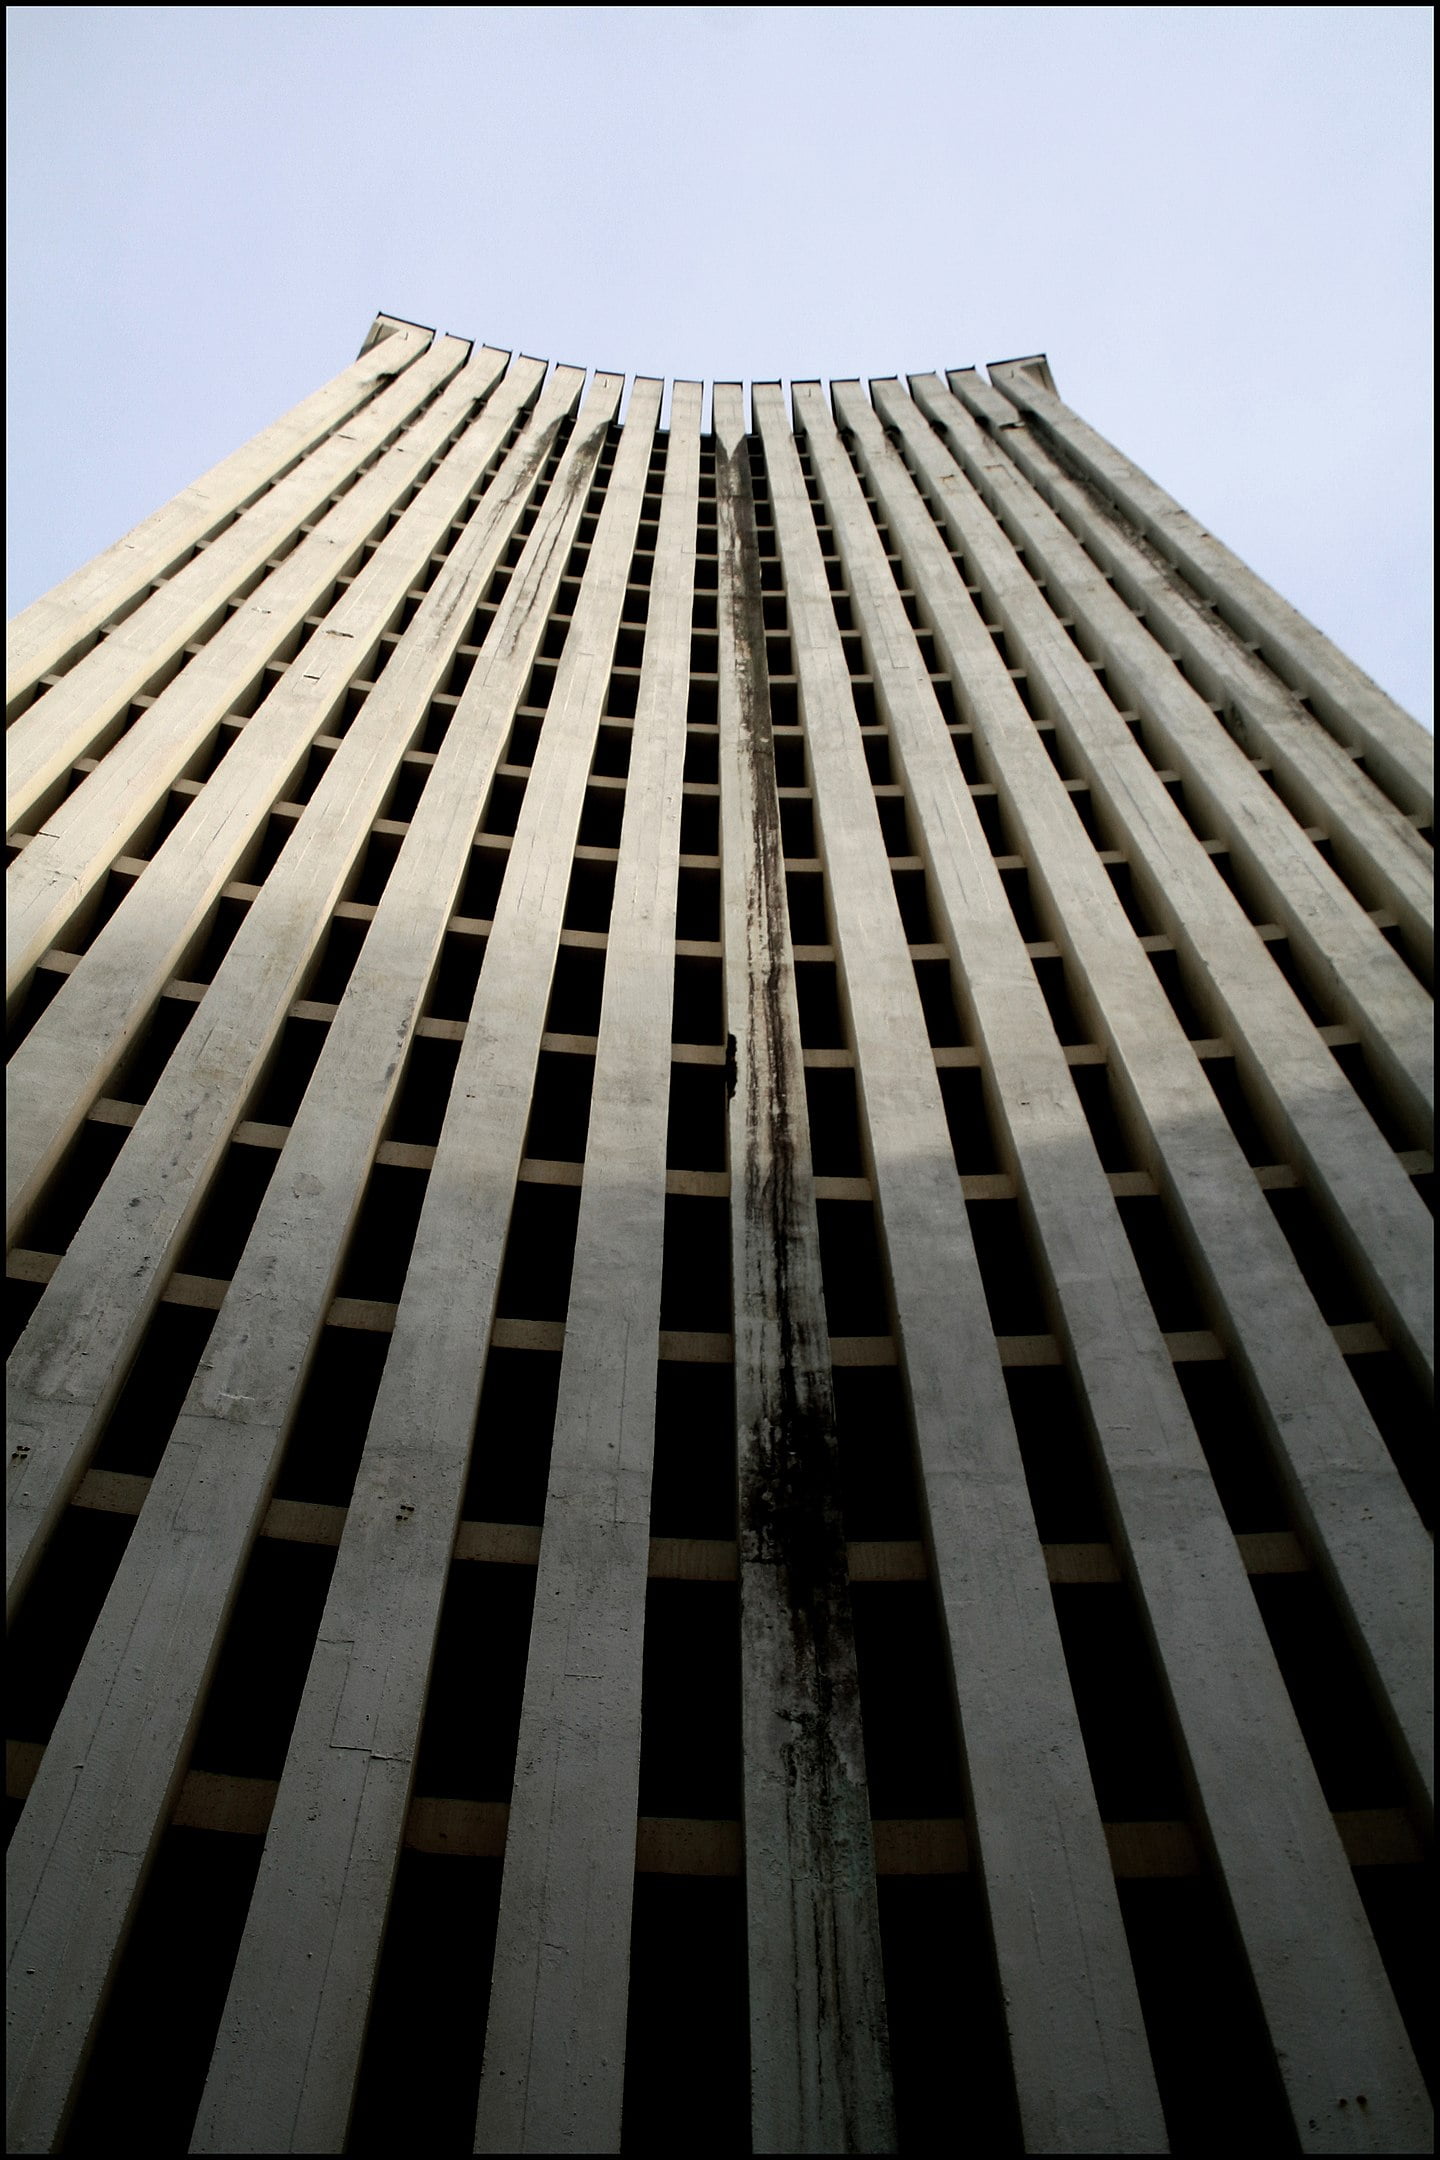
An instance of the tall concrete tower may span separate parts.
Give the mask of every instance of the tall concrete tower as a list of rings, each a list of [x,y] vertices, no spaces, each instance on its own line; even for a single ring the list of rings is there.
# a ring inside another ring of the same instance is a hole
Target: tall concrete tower
[[[10,1137],[11,2149],[233,2152],[1092,2152],[1424,2150],[1417,1880],[1432,1815],[1427,1646],[1432,893],[1429,740],[1351,663],[1062,401],[1043,359],[873,383],[671,386],[575,370],[379,318],[358,361],[19,619],[10,678]]]

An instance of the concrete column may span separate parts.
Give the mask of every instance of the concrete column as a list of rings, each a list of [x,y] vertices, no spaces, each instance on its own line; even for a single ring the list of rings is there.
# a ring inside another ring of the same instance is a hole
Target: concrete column
[[[877,385],[875,411],[854,384],[835,385],[836,408],[896,545],[923,596],[938,651],[999,794],[1010,829],[1022,848],[1036,901],[1062,939],[1077,1002],[1106,1051],[1113,1082],[1144,1162],[1155,1176],[1227,1348],[1246,1381],[1300,1525],[1333,1591],[1424,1807],[1434,1807],[1428,1626],[1429,1540],[1303,1278],[1128,920],[1030,716],[1021,705],[938,529],[882,424],[927,432],[909,400],[890,385]],[[980,577],[1004,581],[1001,536],[978,504],[967,500],[965,548]],[[967,484],[955,473],[944,499],[951,513]]]
[[[427,350],[435,333],[422,327],[381,316],[357,361],[196,481],[107,550],[22,611],[9,630],[6,699],[8,724],[14,707],[45,674],[66,664],[105,622],[135,604],[150,583],[173,569],[199,542],[210,537]]]
[[[895,2149],[878,1912],[839,1486],[832,1384],[769,704],[756,523],[739,385],[714,386],[719,579],[720,795],[727,1024],[735,1056],[729,1127],[738,1486],[743,1788],[753,2147],[759,2153],[883,2152]]]
[[[1165,2132],[1105,1841],[1100,1823],[921,1006],[858,729],[848,671],[809,501],[777,387],[755,390],[786,583],[820,843],[828,875],[836,955],[853,1032],[856,1079],[894,1305],[896,1336],[914,1419],[931,1562],[951,1662],[970,1803],[970,1827],[994,1948],[1027,2151],[1164,2151]]]
[[[123,1155],[66,1253],[9,1362],[11,1452],[7,1506],[7,1598],[14,1602],[98,1435],[176,1257],[387,792],[464,635],[480,565],[494,567],[506,545],[506,531],[487,522],[470,549],[462,542],[422,604],[403,642],[338,751],[286,850],[262,888],[123,1150]],[[580,379],[577,370],[556,385],[560,404],[524,443],[533,485]]]
[[[486,795],[538,647],[619,388],[615,378],[601,378],[537,521],[534,535],[453,721],[219,1317],[38,1775],[10,1851],[11,2133],[14,2150],[48,2150],[63,2127],[125,1935],[180,1779],[228,1614],[266,1503],[428,984]],[[346,744],[373,720],[397,756],[425,710],[427,669],[443,670],[508,536],[506,526],[459,543]],[[579,371],[563,371],[540,409],[529,461],[533,481],[580,389]],[[428,1646],[409,1703],[419,1721]],[[417,681],[404,682],[411,648],[425,659]],[[319,1664],[338,1655],[322,1627]],[[335,834],[344,861],[352,858],[343,829]],[[354,1864],[370,1849],[357,1833]]]
[[[411,1788],[426,1691],[451,1557],[594,738],[605,701],[662,386],[638,384],[544,721],[436,1151],[385,1366],[195,2130],[192,2151],[342,2150]],[[623,378],[597,374],[525,557],[530,576],[508,623],[491,631],[495,671],[468,704],[471,721],[426,794],[386,896],[404,871],[378,981],[413,978],[416,948],[434,954],[514,705],[522,692],[580,524],[596,465],[618,406]]]
[[[1165,765],[1179,765],[1196,811],[1214,810],[1237,867],[1273,919],[1284,927],[1297,961],[1323,1001],[1360,1030],[1377,1073],[1425,1146],[1433,1132],[1434,1082],[1431,999],[1194,690],[1055,515],[955,396],[934,378],[915,378],[916,400],[944,435],[971,483],[1047,585],[1044,597],[1033,589],[1024,629],[1043,607],[1053,637],[1059,613],[1072,617],[1089,657],[1104,665],[1110,690],[1091,741],[1101,741],[1100,727],[1124,743],[1114,706],[1134,704],[1163,747]],[[984,385],[966,391],[967,399],[1001,403]],[[1103,796],[1106,781],[1098,775],[1091,785]]]
[[[1427,982],[1433,980],[1434,858],[1412,820],[1395,807],[1357,761],[1324,727],[1238,633],[1094,487],[1080,484],[1035,429],[1018,421],[1012,405],[968,370],[947,378],[958,397],[990,428],[1000,446],[1085,549],[1164,650],[1178,657],[1187,681],[1197,686],[1246,754],[1266,760],[1297,816],[1326,835],[1346,883],[1366,907],[1395,913],[1412,963]],[[1209,786],[1210,742],[1196,729],[1196,754],[1182,765],[1188,797],[1203,802],[1212,832],[1244,847],[1248,835]]]
[[[505,1862],[475,2146],[478,2152],[616,2152],[620,2150],[640,1748],[640,1705],[663,1247],[675,921],[698,499],[701,386],[676,384],[605,970],[604,998]],[[625,428],[637,460],[653,429],[655,398],[637,391]],[[586,580],[627,574],[618,552]]]
[[[13,1243],[30,1204],[205,923],[205,919],[287,789],[310,746],[334,719],[351,682],[370,660],[379,633],[392,618],[543,380],[543,362],[520,360],[336,604],[299,665],[288,670],[246,725],[178,829],[162,843],[8,1064],[7,1239]],[[455,555],[470,568],[501,553],[534,484],[537,436],[516,446],[456,543]],[[110,788],[111,762],[127,765],[122,743],[93,778],[102,783],[92,820],[85,788],[79,794],[97,860],[109,854],[96,827],[131,791],[132,773]],[[37,840],[14,868],[26,869]]]
[[[1043,434],[1074,464],[1244,638],[1258,644],[1268,665],[1309,703],[1335,738],[1364,755],[1369,770],[1402,809],[1433,821],[1433,744],[1416,722],[1288,603],[1141,471],[1061,401],[1043,359],[995,364],[991,378]]]
[[[1402,1165],[1360,1102],[1144,754],[1001,528],[917,407],[892,383],[876,387],[877,410],[903,431],[906,448],[975,569],[997,621],[1028,670],[1032,693],[1078,758],[1125,851],[1142,900],[1166,923],[1204,998],[1208,994],[1286,1154],[1295,1154],[1336,1237],[1375,1300],[1388,1332],[1426,1387],[1433,1388],[1433,1299],[1429,1270],[1429,1221]],[[923,396],[939,400],[947,422],[1017,489],[1024,486],[951,395],[933,381],[916,381]],[[1423,994],[1395,955],[1383,948],[1415,997]]]
[[[11,726],[7,735],[6,830],[12,832],[76,760],[105,743],[132,700],[169,661],[183,664],[183,647],[224,616],[226,605],[328,500],[377,446],[369,409],[350,427],[336,431],[229,526],[31,704]],[[467,340],[446,338],[412,366],[378,406],[394,432],[464,365],[471,349]]]
[[[43,951],[57,943],[119,854],[134,852],[132,842],[164,804],[172,784],[214,738],[219,722],[264,683],[266,663],[292,657],[295,636],[341,574],[363,564],[360,550],[373,535],[384,538],[386,517],[462,429],[504,371],[506,355],[486,350],[459,372],[443,394],[357,482],[239,608],[119,741],[81,786],[48,814],[7,877],[6,997],[13,1002]],[[394,391],[369,408],[372,450],[392,431],[385,408]],[[311,641],[347,634],[343,625],[329,618]],[[313,665],[308,646],[296,676]],[[345,611],[348,595],[341,595],[332,616]]]
[[[1349,1868],[1125,1235],[1113,1197],[877,531],[818,385],[796,386],[795,405],[837,544],[954,968],[959,1003],[971,1017],[1002,1148],[1014,1175],[1114,1517],[1115,1538],[1164,1676],[1205,1835],[1254,1980],[1303,2150],[1422,2150],[1430,2119],[1425,2093]],[[1019,702],[994,649],[965,685],[972,702],[1003,710]]]

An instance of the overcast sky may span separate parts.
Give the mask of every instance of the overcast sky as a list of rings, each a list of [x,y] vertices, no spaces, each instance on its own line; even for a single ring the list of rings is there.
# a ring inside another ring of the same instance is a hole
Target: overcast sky
[[[656,374],[751,379],[904,373],[1046,350],[1061,392],[1429,723],[1430,10],[1419,8],[119,8],[10,8],[11,611],[45,590],[351,358],[377,308],[547,358]]]

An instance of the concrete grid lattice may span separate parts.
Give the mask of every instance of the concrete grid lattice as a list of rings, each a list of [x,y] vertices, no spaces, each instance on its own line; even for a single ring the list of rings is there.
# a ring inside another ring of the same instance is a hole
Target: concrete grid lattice
[[[669,385],[585,374],[379,317],[355,363],[17,619],[8,674],[10,2149],[88,2151],[125,2128],[157,2151],[826,2152],[1207,2150],[1233,2131],[1308,2152],[1428,2150],[1419,1890],[1433,1817],[1429,1666],[1433,887],[1430,741],[1356,667],[1064,403],[1043,357],[882,383]]]

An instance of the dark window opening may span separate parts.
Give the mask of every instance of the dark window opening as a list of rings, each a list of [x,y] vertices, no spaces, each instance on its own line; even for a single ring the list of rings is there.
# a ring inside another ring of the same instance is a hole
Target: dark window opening
[[[1191,1271],[1170,1224],[1163,1201],[1157,1197],[1120,1198],[1116,1204],[1159,1328],[1166,1333],[1206,1329],[1210,1323]]]
[[[795,945],[821,945],[829,943],[829,929],[826,913],[824,877],[820,873],[789,870],[785,874],[791,938]]]
[[[187,999],[161,997],[147,1022],[139,1031],[138,1038],[109,1082],[110,1094],[126,1101],[142,1103],[149,1099],[182,1036],[198,1008]]]
[[[989,1200],[967,1203],[967,1211],[992,1327],[997,1336],[1042,1334],[1048,1332],[1050,1324],[1039,1276],[1025,1236],[1019,1205],[1016,1201]]]
[[[509,850],[476,844],[471,849],[464,881],[456,906],[456,913],[468,919],[489,922],[493,919],[509,858]]]
[[[817,1206],[822,1274],[828,1328],[832,1336],[888,1335],[891,1326],[885,1276],[873,1206],[870,1202],[819,1200]]]
[[[459,1044],[422,1035],[413,1039],[404,1078],[390,1118],[387,1137],[395,1142],[431,1146],[438,1143],[458,1058]]]
[[[732,1366],[663,1360],[658,1365],[650,1532],[657,1537],[730,1539],[736,1536],[736,1452],[734,1374]]]
[[[986,2154],[1020,2154],[1024,2149],[1009,2066],[1010,2054],[978,1879],[972,1874],[929,1878],[883,1878],[877,1884],[899,2152],[932,2153],[949,2148],[955,2136],[954,2035],[965,2033],[964,2101],[968,2136]]]
[[[466,1521],[538,1525],[543,1523],[561,1369],[560,1353],[503,1348],[492,1343],[487,1354],[483,1384],[474,1430],[463,1509]]]
[[[1250,1103],[1235,1060],[1227,1057],[1202,1059],[1201,1067],[1248,1162],[1253,1166],[1266,1165],[1276,1160],[1276,1151],[1266,1136]]]
[[[598,1032],[603,991],[605,954],[599,951],[562,945],[557,951],[546,1025],[546,1032],[594,1037]]]
[[[728,1087],[723,1068],[676,1063],[671,1065],[666,1160],[669,1168],[703,1171],[724,1171],[727,1161]]]
[[[927,890],[927,877],[923,870],[893,870],[892,875],[894,888],[907,941],[913,945],[937,942],[936,931]]]
[[[717,797],[685,796],[682,800],[680,835],[680,851],[685,854],[716,855],[719,851],[719,802]]]
[[[478,933],[451,930],[444,935],[436,968],[424,1002],[424,1013],[428,1018],[462,1022],[468,1020],[485,957],[486,939]]]
[[[685,2122],[685,2149],[698,2154],[731,2155],[750,2152],[748,1989],[743,1885],[738,1879],[645,1875],[636,1877],[632,1927],[621,2153],[669,2155],[674,2152],[676,2123]],[[695,2108],[696,2093],[704,2094],[704,2107]]]
[[[584,857],[573,861],[563,922],[567,929],[596,933],[607,932],[613,904],[617,865],[613,862],[596,862]]]
[[[633,728],[626,726],[607,726],[602,722],[597,735],[591,770],[595,776],[625,779],[628,775],[634,736]]]
[[[1183,980],[1178,953],[1172,950],[1149,951],[1147,956],[1176,1017],[1187,1037],[1192,1041],[1211,1038],[1215,1031],[1193,1003]]]
[[[847,1540],[913,1540],[921,1537],[921,1518],[909,1414],[899,1368],[892,1367],[835,1367],[833,1377],[841,1501]]]
[[[730,1232],[729,1200],[686,1194],[668,1194],[665,1203],[665,1227],[661,1303],[661,1329],[725,1333],[731,1329]]]
[[[802,1045],[806,1048],[844,1048],[847,1038],[839,997],[837,969],[831,961],[797,961],[794,968],[796,995]]]
[[[278,1779],[283,1768],[319,1629],[336,1556],[334,1547],[260,1538],[253,1546],[223,1640],[193,1750],[193,1768],[239,1776]]]
[[[1108,1822],[1185,1818],[1189,1811],[1183,1772],[1168,1728],[1164,1704],[1130,1590],[1123,1584],[1052,1585],[1052,1594],[1084,1745],[1101,1817]]]
[[[369,927],[368,921],[336,916],[330,922],[318,955],[306,976],[303,994],[306,1000],[327,1004],[338,1004],[354,970]]]
[[[497,1297],[497,1315],[507,1318],[564,1321],[567,1312],[580,1198],[579,1187],[542,1185],[521,1182],[516,1189]]]
[[[890,739],[888,735],[868,735],[864,739],[864,748],[868,770],[872,784],[876,786],[891,784],[893,780]]]
[[[424,1171],[377,1163],[371,1170],[361,1208],[350,1239],[337,1291],[343,1297],[392,1303],[400,1299],[429,1179]]]
[[[592,1056],[542,1051],[538,1061],[524,1152],[529,1159],[578,1162],[584,1161],[596,1062]]]
[[[855,1075],[849,1068],[807,1067],[804,1074],[813,1169],[817,1176],[859,1176],[864,1174]]]
[[[1403,1806],[1407,1797],[1405,1782],[1385,1725],[1372,1700],[1358,1660],[1319,1574],[1311,1572],[1250,1577],[1250,1582],[1327,1803],[1333,1811]]]
[[[486,2029],[502,1867],[499,1859],[405,1850],[400,1856],[358,2074],[346,2153],[390,2153],[418,2147],[432,2152],[467,2151],[473,2141],[481,2064],[475,2037]]]
[[[1326,1322],[1332,1326],[1371,1318],[1368,1303],[1310,1195],[1304,1189],[1272,1190],[1265,1195]]]
[[[721,887],[719,874],[713,871],[682,868],[679,873],[677,893],[676,938],[683,940],[718,942],[721,936]]]
[[[66,2153],[112,2154],[118,2142],[162,2153],[186,2151],[199,2108],[263,1849],[260,1838],[172,1827],[165,1831],[109,1996],[65,2139]]]
[[[809,781],[806,766],[806,752],[804,737],[797,733],[792,735],[782,735],[772,740],[776,787],[808,787]]]
[[[875,797],[876,808],[888,857],[907,857],[915,854],[904,798],[892,795]]]
[[[643,1667],[639,1813],[644,1816],[732,1819],[739,1815],[741,1762],[738,1598],[736,1584],[651,1580],[647,1587]]]
[[[296,1411],[277,1478],[276,1495],[291,1501],[348,1508],[390,1344],[390,1335],[377,1331],[324,1327],[321,1332]]]
[[[1083,1414],[1070,1374],[1064,1367],[1007,1367],[1004,1376],[1038,1534],[1043,1543],[1090,1543],[1107,1541],[1109,1534],[1105,1507]]]
[[[726,1035],[722,963],[718,960],[677,957],[675,964],[675,985],[672,1020],[672,1042],[688,1044],[721,1044]]]
[[[813,859],[817,856],[813,803],[803,798],[787,797],[780,800],[779,809],[784,854],[786,858]]]
[[[43,1744],[49,1741],[125,1552],[134,1524],[134,1517],[72,1506],[64,1512],[37,1566],[10,1633],[6,1718],[6,1736],[17,1741]]]
[[[369,836],[358,868],[345,895],[350,901],[375,906],[382,897],[401,847],[401,840],[392,834],[372,832]],[[260,882],[261,872],[254,881]]]
[[[967,1032],[956,1007],[949,959],[917,960],[913,966],[930,1044],[935,1048],[956,1047],[966,1044]]]
[[[961,1774],[951,1688],[937,1602],[930,1583],[852,1584],[850,1594],[854,1622],[866,1762],[872,1818],[956,1818],[963,1813]]]
[[[979,1067],[941,1067],[938,1076],[956,1167],[961,1175],[995,1174],[1002,1168],[986,1100],[983,1075]]]
[[[619,848],[626,798],[622,789],[591,787],[586,790],[578,832],[579,845],[608,848]]]
[[[684,770],[685,782],[714,785],[718,783],[718,737],[690,731],[687,735]]]
[[[217,1172],[213,1175],[204,1200],[181,1250],[178,1272],[228,1280],[235,1274],[279,1158],[275,1149],[256,1148],[232,1141]]]
[[[1399,1356],[1389,1351],[1353,1357],[1346,1362],[1416,1507],[1427,1527],[1434,1527],[1435,1456],[1432,1414],[1423,1392]]]
[[[1115,1094],[1108,1067],[1096,1064],[1070,1066],[1070,1075],[1103,1167],[1108,1171],[1133,1170],[1137,1164],[1116,1105]]]
[[[481,828],[487,834],[498,837],[513,835],[516,829],[528,782],[521,777],[497,773],[492,783]]]
[[[1209,1877],[1201,1876],[1120,1881],[1117,1887],[1172,2154],[1209,2155],[1233,2141],[1236,2121],[1244,2121],[1247,2137],[1268,2153],[1294,2153],[1299,2148],[1270,2044],[1236,1936]]]
[[[453,1561],[441,1610],[435,1656],[417,1752],[415,1790],[428,1797],[508,1802],[512,1788],[536,1579],[533,1567]]]
[[[26,1241],[30,1249],[61,1254],[66,1252],[109,1176],[129,1135],[129,1128],[87,1120],[72,1141],[26,1227]]]
[[[1238,1375],[1228,1362],[1182,1361],[1174,1367],[1222,1507],[1235,1535],[1281,1531],[1290,1527],[1290,1514],[1272,1463],[1269,1448]]]

